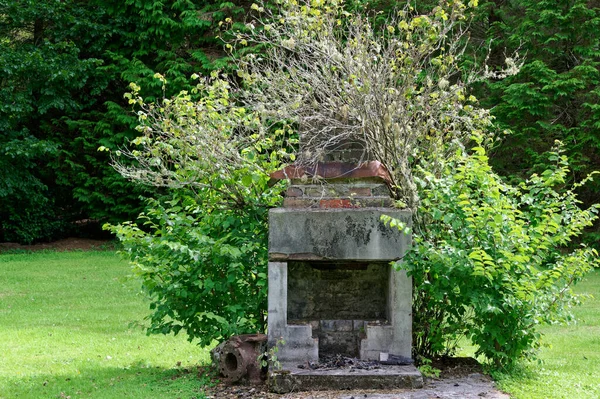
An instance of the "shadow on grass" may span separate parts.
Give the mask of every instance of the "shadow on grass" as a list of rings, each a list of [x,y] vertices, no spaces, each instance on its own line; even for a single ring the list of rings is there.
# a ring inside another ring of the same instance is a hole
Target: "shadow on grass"
[[[534,360],[528,361],[524,360],[515,364],[508,369],[501,370],[495,369],[491,367],[487,367],[486,370],[492,377],[495,381],[501,381],[508,378],[521,383],[528,381],[530,382],[539,380],[539,375],[537,371],[541,366],[541,362]]]
[[[103,399],[126,398],[162,398],[201,399],[205,398],[204,388],[210,386],[213,375],[211,369],[206,366],[198,366],[168,369],[157,367],[149,367],[139,362],[125,368],[99,367],[82,368],[77,374],[45,374],[43,370],[35,375],[20,378],[0,379],[0,399],[27,398],[95,398]]]

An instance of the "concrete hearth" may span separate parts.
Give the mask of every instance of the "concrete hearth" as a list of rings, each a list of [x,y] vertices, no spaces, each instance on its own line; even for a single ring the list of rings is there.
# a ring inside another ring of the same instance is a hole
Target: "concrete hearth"
[[[386,366],[379,369],[369,370],[354,370],[350,371],[341,369],[327,370],[306,370],[291,366],[282,372],[271,373],[269,380],[271,392],[284,393],[297,391],[316,390],[377,389],[410,389],[423,387],[423,377],[413,365],[408,366]]]

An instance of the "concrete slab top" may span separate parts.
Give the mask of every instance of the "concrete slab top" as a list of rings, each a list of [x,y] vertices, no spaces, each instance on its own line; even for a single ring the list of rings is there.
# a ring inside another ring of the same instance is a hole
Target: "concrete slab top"
[[[415,366],[383,366],[378,369],[367,370],[363,369],[349,369],[345,368],[324,370],[325,369],[311,370],[304,370],[293,366],[289,369],[285,369],[281,372],[270,372],[268,379],[269,388],[272,392],[283,393],[298,391],[327,390],[377,389],[391,389],[406,388],[411,389],[423,387],[424,382],[421,374]]]
[[[370,260],[385,261],[397,260],[405,253],[410,243],[410,237],[397,229],[386,226],[381,220],[381,215],[387,215],[410,225],[411,221],[411,212],[404,210],[388,208],[340,209],[305,209],[275,208],[269,212],[269,257],[271,261],[302,260],[349,260],[366,261]]]

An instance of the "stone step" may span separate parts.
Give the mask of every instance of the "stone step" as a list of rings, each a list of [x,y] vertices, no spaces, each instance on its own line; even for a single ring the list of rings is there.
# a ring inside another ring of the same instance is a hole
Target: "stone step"
[[[384,366],[380,368],[368,370],[364,369],[349,369],[345,368],[308,370],[299,368],[293,365],[284,365],[282,370],[269,373],[268,379],[269,391],[282,394],[297,391],[342,390],[371,389],[409,389],[422,388],[424,383],[422,375],[414,365],[400,366]]]

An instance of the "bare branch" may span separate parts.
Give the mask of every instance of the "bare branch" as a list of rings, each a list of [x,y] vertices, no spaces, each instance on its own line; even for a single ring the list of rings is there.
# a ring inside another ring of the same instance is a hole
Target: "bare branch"
[[[457,151],[461,151],[474,130],[480,131],[489,129],[490,118],[486,110],[476,108],[476,99],[468,95],[457,62],[465,47],[461,38],[465,33],[464,14],[465,6],[459,2],[437,7],[429,15],[417,15],[409,5],[388,21],[380,31],[375,30],[368,17],[346,14],[339,3],[288,2],[278,10],[262,12],[249,26],[251,32],[239,34],[234,45],[256,44],[266,49],[264,54],[247,56],[239,62],[239,73],[244,81],[243,101],[246,107],[266,115],[295,122],[299,128],[301,149],[297,163],[312,164],[321,161],[333,151],[353,142],[363,150],[360,160],[380,160],[388,169],[394,181],[393,190],[397,198],[416,211],[419,201],[413,175],[419,167],[436,172],[441,166],[440,160]]]

